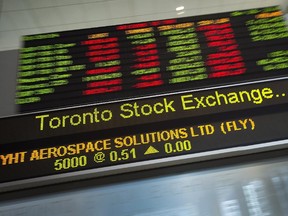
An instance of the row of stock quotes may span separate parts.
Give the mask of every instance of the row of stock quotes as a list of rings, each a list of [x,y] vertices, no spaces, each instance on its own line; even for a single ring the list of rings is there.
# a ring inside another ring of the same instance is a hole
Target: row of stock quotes
[[[229,77],[229,81],[240,78],[243,80],[257,77],[266,77],[284,74],[288,67],[288,33],[286,24],[278,7],[270,7],[216,14],[145,22],[54,33],[24,36],[24,47],[21,49],[16,101],[22,112],[77,104],[105,101],[116,99],[176,90],[194,88],[201,85],[214,84],[217,77],[217,82]]]

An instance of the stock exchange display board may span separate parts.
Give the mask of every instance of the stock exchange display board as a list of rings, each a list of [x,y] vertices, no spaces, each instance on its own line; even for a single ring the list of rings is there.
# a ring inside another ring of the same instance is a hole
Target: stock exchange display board
[[[281,12],[278,7],[263,8],[209,15],[162,20],[95,28],[26,36],[24,38],[24,46],[21,50],[16,103],[20,106],[20,111],[27,111],[67,106],[78,104],[86,104],[162,93],[213,85],[220,83],[283,75],[288,68],[287,63],[288,31]]]
[[[24,48],[21,49],[17,101],[22,111],[45,110],[0,119],[0,164],[2,172],[0,179],[0,185],[13,181],[78,173],[100,175],[108,170],[120,170],[124,169],[141,170],[143,165],[162,164],[166,161],[187,160],[212,155],[217,158],[230,153],[236,155],[252,150],[255,152],[273,148],[278,149],[287,147],[287,142],[276,143],[280,140],[287,140],[288,120],[288,113],[286,108],[288,104],[288,79],[287,75],[288,63],[288,31],[281,12],[277,7],[264,8],[202,16],[171,19],[55,33],[25,36]],[[86,103],[91,105],[49,110],[58,106],[69,106]]]

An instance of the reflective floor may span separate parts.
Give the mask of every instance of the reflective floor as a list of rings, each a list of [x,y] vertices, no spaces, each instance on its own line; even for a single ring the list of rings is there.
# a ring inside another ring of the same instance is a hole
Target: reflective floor
[[[44,216],[48,215],[59,216],[85,215],[110,216],[203,216],[280,216],[288,215],[288,161],[279,161],[268,161],[264,163],[255,163],[247,165],[230,166],[222,169],[209,169],[205,171],[189,172],[179,174],[175,174],[141,180],[135,180],[124,183],[118,183],[105,186],[90,186],[85,189],[78,189],[71,192],[55,193],[48,195],[33,196],[33,198],[23,198],[16,201],[2,202],[0,208],[0,216],[7,216],[18,215],[25,216]]]

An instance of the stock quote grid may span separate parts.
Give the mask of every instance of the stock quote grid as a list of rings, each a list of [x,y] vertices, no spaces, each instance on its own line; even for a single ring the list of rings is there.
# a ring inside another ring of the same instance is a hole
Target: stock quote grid
[[[81,104],[86,104],[162,93],[213,85],[218,82],[228,82],[274,76],[283,75],[287,69],[287,40],[288,36],[287,27],[281,12],[277,6],[268,8],[256,9],[209,15],[162,20],[62,32],[27,36],[23,37],[25,46],[21,49],[16,102],[22,112]]]

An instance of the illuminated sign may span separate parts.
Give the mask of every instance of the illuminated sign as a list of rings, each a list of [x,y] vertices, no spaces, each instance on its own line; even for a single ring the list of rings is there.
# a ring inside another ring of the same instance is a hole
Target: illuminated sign
[[[90,132],[97,133],[110,129],[118,129],[123,127],[132,126],[142,127],[146,124],[175,120],[179,120],[194,117],[240,111],[256,108],[269,108],[269,106],[284,104],[288,104],[288,94],[287,90],[288,78],[278,78],[278,79],[238,84],[199,90],[194,90],[148,98],[126,100],[115,103],[108,103],[48,112],[36,113],[1,119],[0,122],[1,133],[0,138],[0,144],[4,144],[50,137],[85,133]]]
[[[287,131],[288,113],[282,108],[288,105],[288,80],[286,76],[288,67],[288,34],[286,24],[278,7],[263,8],[201,16],[144,22],[97,28],[63,32],[24,36],[24,48],[21,49],[16,102],[23,112],[42,109],[43,111],[0,119],[0,164],[2,172],[0,183],[35,178],[90,171],[97,174],[107,168],[117,169],[124,164],[140,171],[144,162],[151,164],[160,164],[165,160],[175,160],[213,154],[220,156],[219,151],[226,150],[236,155],[242,154],[237,150],[271,148],[260,143],[287,139]],[[46,110],[52,108],[71,105],[70,109]]]
[[[24,36],[24,48],[21,49],[16,102],[20,107],[21,111],[28,111],[80,104],[95,103],[161,93],[193,89],[205,86],[217,85],[263,77],[279,76],[286,74],[288,57],[288,33],[286,24],[278,7],[263,8],[200,16],[144,22],[97,28]]]
[[[157,163],[157,159],[180,159],[184,157],[197,157],[198,153],[212,155],[215,149],[215,155],[221,155],[219,150],[227,149],[235,154],[239,154],[248,146],[258,150],[265,147],[271,148],[271,143],[264,147],[262,142],[267,142],[275,140],[287,139],[287,132],[288,112],[272,112],[269,114],[259,115],[247,115],[246,117],[226,118],[215,121],[192,121],[176,128],[171,125],[163,124],[161,130],[151,130],[138,133],[130,133],[134,130],[129,130],[119,136],[113,129],[108,135],[102,136],[94,135],[94,138],[86,136],[82,136],[78,141],[72,141],[68,143],[61,137],[45,140],[38,140],[21,142],[16,150],[12,145],[2,145],[0,153],[0,164],[2,173],[0,179],[0,183],[59,174],[64,173],[78,173],[75,171],[82,171],[94,169],[94,174],[99,176],[101,172],[101,168],[117,167],[124,164],[128,167],[133,164],[134,171],[137,166],[137,162],[149,161],[150,164]],[[140,163],[138,170],[144,169]]]

